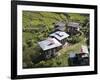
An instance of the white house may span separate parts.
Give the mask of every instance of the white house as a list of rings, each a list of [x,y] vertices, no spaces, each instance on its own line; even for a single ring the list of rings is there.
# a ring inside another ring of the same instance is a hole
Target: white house
[[[45,58],[49,59],[49,57],[50,59],[52,55],[53,56],[57,55],[56,52],[60,49],[62,45],[59,41],[54,38],[47,38],[46,40],[38,42],[39,45],[43,51]]]
[[[57,31],[55,32],[51,34],[50,33],[50,37],[52,37],[56,39],[63,44],[65,44],[66,40],[69,35],[65,32],[61,31]]]

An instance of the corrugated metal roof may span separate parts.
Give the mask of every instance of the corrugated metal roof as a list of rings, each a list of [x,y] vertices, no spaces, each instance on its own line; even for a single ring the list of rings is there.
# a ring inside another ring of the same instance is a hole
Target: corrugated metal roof
[[[59,40],[61,40],[68,37],[69,35],[65,32],[59,31],[57,31],[49,35],[54,37],[57,38]]]
[[[54,38],[49,38],[43,41],[39,42],[38,41],[39,46],[44,50],[52,49],[53,48],[61,46],[62,44],[59,42]]]
[[[55,25],[59,26],[62,27],[60,26],[65,27],[66,24],[63,22],[57,22]]]
[[[88,51],[88,47],[86,45],[82,45],[81,48],[81,52],[84,53],[90,53]]]
[[[76,53],[70,53],[69,56],[71,58],[75,58],[76,57]]]
[[[74,27],[78,27],[76,28],[80,27],[79,23],[74,22],[70,22],[69,21],[68,26]]]
[[[60,26],[54,29],[62,31],[66,30],[65,29],[65,27],[64,26]]]

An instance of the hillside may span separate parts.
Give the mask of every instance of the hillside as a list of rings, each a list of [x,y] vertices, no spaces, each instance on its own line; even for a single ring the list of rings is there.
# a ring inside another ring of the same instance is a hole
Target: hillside
[[[79,22],[82,27],[81,26],[81,31],[82,29],[83,33],[87,33],[86,35],[84,34],[84,36],[88,35],[89,31],[89,25],[85,25],[89,23],[89,15],[87,14],[83,14],[69,13],[65,13],[43,12],[37,12],[27,11],[23,11],[23,38],[23,67],[26,68],[42,67],[48,67],[59,66],[57,65],[62,66],[68,66],[66,58],[67,56],[67,54],[62,55],[58,57],[56,57],[50,60],[44,61],[40,61],[37,63],[33,63],[32,60],[35,56],[36,57],[41,54],[41,50],[37,43],[38,42],[43,40],[47,38],[50,33],[54,30],[54,23],[61,21],[65,22],[67,26],[68,21],[69,22],[72,21]],[[77,50],[76,48],[75,50]],[[66,53],[68,53],[67,51]]]

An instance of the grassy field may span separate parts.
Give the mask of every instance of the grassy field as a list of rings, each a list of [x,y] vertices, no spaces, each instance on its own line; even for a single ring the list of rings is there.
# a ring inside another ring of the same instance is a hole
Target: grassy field
[[[59,52],[62,54],[66,53],[69,54],[70,52],[74,52],[75,54],[75,52],[79,53],[80,51],[81,46],[86,44],[84,40],[80,41],[80,42],[73,45],[71,45],[67,47],[62,48]]]

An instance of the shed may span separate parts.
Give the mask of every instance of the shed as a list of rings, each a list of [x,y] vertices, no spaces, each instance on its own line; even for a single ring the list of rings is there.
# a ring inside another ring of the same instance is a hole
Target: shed
[[[69,22],[67,26],[68,28],[68,32],[73,33],[75,33],[80,30],[80,24],[75,22]]]
[[[81,54],[79,53],[70,53],[69,55],[68,62],[69,66],[82,66],[89,65],[89,55],[86,53]]]
[[[50,33],[50,37],[54,37],[55,38],[60,42],[63,44],[65,44],[66,40],[69,35],[65,32],[61,31],[57,31],[55,32],[51,34]]]
[[[79,23],[74,22],[70,22],[69,21],[68,26],[78,28],[79,27]]]
[[[61,48],[62,44],[54,38],[49,38],[43,41],[38,42],[39,45],[43,51],[45,58],[48,59],[52,57],[53,56],[57,55],[56,52]]]
[[[61,31],[65,31],[66,27],[65,28],[66,24],[65,23],[60,21],[60,22],[55,23],[55,25],[54,25],[56,32],[57,30]]]

